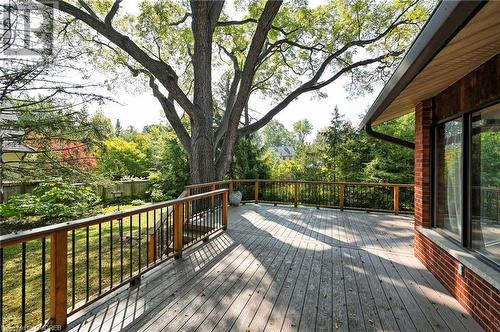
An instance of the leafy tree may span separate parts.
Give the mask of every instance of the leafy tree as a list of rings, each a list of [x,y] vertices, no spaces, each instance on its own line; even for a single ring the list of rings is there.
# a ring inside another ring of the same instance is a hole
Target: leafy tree
[[[118,180],[126,176],[137,177],[143,177],[147,176],[147,168],[146,155],[142,152],[137,144],[133,142],[128,142],[121,138],[110,138],[104,142],[102,149],[98,150],[97,155],[98,159],[98,163],[96,168],[98,172],[111,178],[114,180]]]
[[[414,151],[406,148],[397,146],[393,144],[370,138],[369,143],[372,154],[371,160],[367,165],[364,172],[364,178],[366,181],[379,182],[409,183],[414,183]],[[409,114],[404,116],[377,126],[377,131],[383,132],[391,136],[399,137],[408,141],[413,141],[414,137],[415,119],[413,114]]]
[[[123,14],[120,10],[121,0],[109,1],[71,1],[56,0],[49,2],[38,0],[68,14],[64,23],[83,22],[88,29],[81,25],[73,25],[75,34],[62,35],[91,41],[95,47],[94,54],[108,71],[116,71],[116,64],[121,64],[136,77],[135,82],[147,82],[188,155],[191,181],[196,183],[220,179],[226,174],[238,139],[261,129],[276,115],[301,95],[319,90],[347,74],[353,79],[349,89],[354,95],[371,90],[372,84],[388,76],[428,15],[429,9],[419,1],[405,0],[391,2],[362,0],[353,1],[332,1],[312,9],[303,1],[236,2],[237,20],[224,11],[224,1],[205,1],[177,2],[165,0],[141,0],[139,15]],[[262,111],[263,116],[247,125],[240,125],[243,112],[248,108],[249,100],[263,96],[275,101],[268,109]],[[178,106],[189,116],[189,128],[182,123],[177,111]],[[224,81],[227,93],[214,96],[213,89]],[[214,69],[222,75],[212,75]],[[72,30],[65,24],[65,31]]]
[[[335,109],[330,127],[320,134],[326,144],[325,163],[330,179],[334,181],[379,182],[413,183],[414,157],[413,151],[405,148],[396,146],[367,136],[363,130],[354,128],[350,122],[345,120],[339,113],[338,109]],[[378,126],[377,130],[393,136],[399,137],[410,141],[414,139],[414,115],[407,115]]]
[[[239,140],[236,147],[232,164],[228,174],[230,178],[253,179],[262,179],[269,178],[270,174],[269,165],[264,161],[265,155],[263,149],[258,146],[256,139],[252,136]]]
[[[303,145],[305,142],[305,138],[312,132],[313,128],[312,124],[307,119],[303,119],[298,121],[293,124],[293,128],[298,140],[299,145]]]
[[[295,146],[296,141],[293,133],[288,130],[282,123],[276,120],[272,120],[262,129],[262,133],[263,147],[268,148],[278,146]]]

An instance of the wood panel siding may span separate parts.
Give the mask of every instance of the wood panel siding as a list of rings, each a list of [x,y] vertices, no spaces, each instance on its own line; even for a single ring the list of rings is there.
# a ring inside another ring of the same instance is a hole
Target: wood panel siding
[[[419,102],[434,97],[449,87],[479,66],[487,62],[500,53],[500,21],[498,17],[500,10],[500,1],[490,1],[480,11],[430,62],[383,112],[372,124],[378,124],[412,112]],[[489,80],[483,75],[486,80],[467,82],[485,89],[478,99],[483,100],[489,97],[492,82],[498,80]],[[494,72],[499,73],[497,61],[497,69],[493,70],[492,77]]]
[[[477,108],[500,99],[500,53],[470,73],[453,84],[435,97],[435,102],[434,121],[438,122],[460,114]]]

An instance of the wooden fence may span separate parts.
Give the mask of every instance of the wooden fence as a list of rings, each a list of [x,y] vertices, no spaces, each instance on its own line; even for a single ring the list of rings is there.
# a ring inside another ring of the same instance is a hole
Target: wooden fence
[[[108,200],[113,199],[113,192],[117,191],[122,192],[122,197],[143,197],[149,188],[150,184],[149,180],[126,180],[124,181],[114,181],[111,185],[107,185],[91,183],[96,193],[104,200]],[[14,195],[32,193],[33,191],[42,181],[30,181],[26,182],[4,182],[4,200],[6,201]]]

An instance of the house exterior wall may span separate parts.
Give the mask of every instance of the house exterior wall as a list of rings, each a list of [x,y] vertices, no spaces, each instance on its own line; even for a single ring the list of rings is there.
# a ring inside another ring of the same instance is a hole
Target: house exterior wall
[[[435,97],[421,102],[415,108],[415,210],[415,227],[421,226],[425,228],[432,227],[432,134],[433,123],[467,112],[496,101],[500,98],[500,55],[497,55]],[[500,324],[500,295],[499,290],[465,266],[462,276],[458,271],[459,261],[423,234],[415,229],[415,255],[441,282],[448,290],[481,325],[487,331],[498,331]]]

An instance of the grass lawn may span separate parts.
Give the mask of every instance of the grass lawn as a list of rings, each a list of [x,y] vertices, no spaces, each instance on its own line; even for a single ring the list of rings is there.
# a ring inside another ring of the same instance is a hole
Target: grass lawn
[[[121,221],[115,220],[101,224],[101,283],[99,283],[99,225],[88,227],[88,256],[89,272],[88,279],[89,289],[88,294],[89,298],[99,294],[99,290],[104,291],[110,287],[112,270],[114,285],[118,284],[122,278],[126,279],[130,273],[130,268],[134,273],[139,267],[139,243],[140,245],[140,257],[141,266],[145,266],[147,259],[147,226],[152,227],[155,219],[159,221],[161,210],[141,214],[139,223],[139,215],[128,217]],[[42,289],[45,288],[45,318],[48,319],[49,312],[50,272],[50,238],[46,238],[46,264],[42,265],[42,239],[26,242],[26,324],[28,328],[41,323],[42,315]],[[22,290],[22,244],[17,244],[3,249],[3,329],[11,327],[16,330],[21,326]],[[73,271],[72,242],[73,233],[68,231],[68,308],[78,307],[78,303],[87,299],[87,276],[86,272],[87,258],[86,250],[87,242],[87,229],[83,228],[74,232],[74,242],[75,254]],[[138,207],[130,205],[120,206],[120,210],[124,210]],[[105,209],[106,213],[116,211],[116,205]],[[42,286],[42,273],[45,268],[46,283]],[[130,251],[130,236],[132,232],[132,258]],[[73,273],[75,277],[75,285],[72,284]],[[139,228],[141,232],[141,239],[138,238]],[[124,261],[120,270],[120,260]],[[123,244],[122,255],[120,250]],[[111,241],[111,230],[113,235]]]

